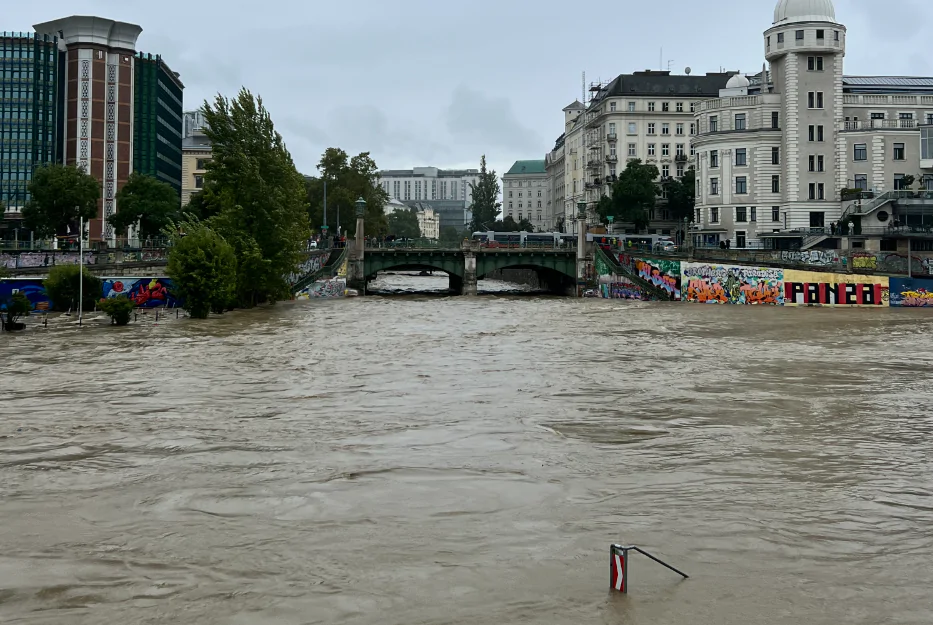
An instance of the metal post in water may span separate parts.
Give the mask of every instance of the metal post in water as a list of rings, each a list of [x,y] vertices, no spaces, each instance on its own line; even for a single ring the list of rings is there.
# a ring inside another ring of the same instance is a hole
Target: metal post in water
[[[666,563],[640,548],[634,545],[624,546],[613,543],[610,547],[610,589],[627,594],[629,582],[628,561],[628,555],[629,551],[635,551],[662,565],[680,575],[685,579],[690,578],[687,574]]]
[[[78,322],[79,328],[82,324],[83,308],[83,245],[84,223],[83,216],[79,218],[79,291],[78,314]]]

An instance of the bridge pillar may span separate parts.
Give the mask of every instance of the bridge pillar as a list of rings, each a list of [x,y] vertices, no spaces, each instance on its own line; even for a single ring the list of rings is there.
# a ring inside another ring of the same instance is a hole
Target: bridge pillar
[[[586,206],[586,202],[578,202],[578,234],[576,256],[576,274],[577,282],[575,291],[577,297],[582,297],[586,278],[586,267],[587,263],[586,254],[586,244],[587,240],[586,233],[587,229]]]
[[[366,281],[364,259],[365,243],[364,219],[362,210],[359,205],[357,208],[357,219],[355,240],[352,248],[349,253],[347,272],[347,287],[358,291],[360,295],[365,295]]]
[[[460,291],[461,295],[469,296],[473,296],[477,295],[477,264],[474,246],[469,243],[463,242],[462,249],[464,257],[464,276],[461,285]]]

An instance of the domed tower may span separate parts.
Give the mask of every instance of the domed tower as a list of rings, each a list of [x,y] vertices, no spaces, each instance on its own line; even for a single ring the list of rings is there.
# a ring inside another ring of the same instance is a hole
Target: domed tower
[[[839,190],[846,187],[845,144],[836,126],[843,116],[842,79],[846,29],[836,21],[832,0],[779,0],[775,8],[773,25],[765,32],[765,55],[771,66],[771,75],[774,92],[782,95],[782,112],[783,148],[781,190],[788,215],[788,228],[819,226],[820,216],[811,214],[824,212],[825,226],[839,214]]]

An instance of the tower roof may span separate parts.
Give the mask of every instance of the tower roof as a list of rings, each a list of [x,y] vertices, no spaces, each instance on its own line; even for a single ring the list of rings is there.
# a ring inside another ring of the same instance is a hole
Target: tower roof
[[[58,35],[67,44],[94,44],[108,47],[135,51],[137,39],[142,30],[139,25],[93,16],[72,16],[34,25],[35,31],[40,34]]]
[[[832,0],[778,0],[774,12],[774,24],[784,23],[811,22],[836,22],[834,6]]]

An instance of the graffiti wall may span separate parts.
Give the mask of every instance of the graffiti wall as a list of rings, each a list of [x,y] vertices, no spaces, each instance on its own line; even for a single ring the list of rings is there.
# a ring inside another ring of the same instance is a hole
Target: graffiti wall
[[[325,253],[311,255],[305,258],[299,266],[296,272],[291,274],[288,279],[289,284],[293,285],[306,276],[311,273],[317,272],[323,267],[329,256]]]
[[[829,250],[817,249],[808,251],[788,250],[774,251],[771,256],[784,262],[789,262],[813,265],[816,266],[833,266],[841,263],[841,258],[836,250]]]
[[[78,264],[80,259],[78,251],[29,251],[31,252],[7,253],[0,254],[0,265],[9,269],[22,268],[34,268],[68,264]],[[94,252],[85,252],[84,263],[90,265],[96,263],[97,257]]]
[[[341,297],[345,295],[347,288],[346,279],[337,277],[331,279],[314,282],[300,292],[295,296],[299,299],[307,299],[327,297]]]
[[[785,306],[888,306],[889,296],[889,278],[885,276],[875,276],[827,273],[791,270],[784,270],[784,294]]]
[[[51,309],[51,303],[46,293],[41,279],[9,279],[0,281],[0,310],[5,309],[6,303],[15,293],[23,293],[33,305],[33,310],[40,311],[46,311]]]
[[[171,280],[166,278],[113,277],[115,278],[103,278],[103,290],[102,297],[109,298],[125,296],[133,300],[136,307],[146,308],[165,307],[181,307],[181,305],[171,293],[172,285]]]
[[[890,306],[895,307],[933,307],[933,280],[925,279],[889,278]]]
[[[682,284],[686,286],[686,301],[691,302],[720,304],[763,305],[782,305],[784,300],[782,289],[785,270],[778,268],[762,268],[731,265],[720,265],[683,262],[681,266],[682,276]]]
[[[668,293],[672,300],[681,300],[681,261],[633,258],[634,267],[640,277]]]

